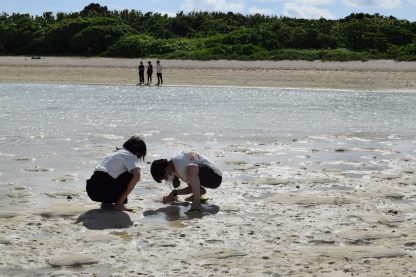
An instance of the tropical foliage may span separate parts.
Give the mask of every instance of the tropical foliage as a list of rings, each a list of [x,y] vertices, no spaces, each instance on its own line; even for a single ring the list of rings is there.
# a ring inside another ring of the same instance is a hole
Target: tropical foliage
[[[41,16],[32,16],[28,14],[9,14],[4,13],[0,15],[0,55],[67,55],[88,56],[145,57],[205,59],[238,59],[242,60],[265,59],[278,60],[282,59],[327,60],[360,60],[385,58],[400,60],[416,60],[416,23],[376,14],[352,14],[342,19],[334,20],[321,19],[311,20],[259,15],[245,15],[233,13],[209,12],[193,12],[186,14],[181,12],[172,17],[156,13],[144,13],[134,10],[111,11],[98,4],[90,4],[81,11],[73,13],[56,13],[46,12]]]

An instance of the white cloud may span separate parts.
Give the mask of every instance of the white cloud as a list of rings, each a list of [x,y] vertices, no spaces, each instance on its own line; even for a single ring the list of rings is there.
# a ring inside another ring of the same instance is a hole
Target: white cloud
[[[274,12],[270,9],[258,8],[256,6],[252,6],[248,9],[248,13],[251,14],[257,14],[272,15],[273,13]]]
[[[255,2],[262,3],[274,3],[281,2],[281,0],[255,0]]]
[[[292,2],[293,2],[304,5],[327,5],[335,3],[338,0],[290,0],[291,3]],[[266,3],[268,4],[282,2],[288,2],[289,0],[259,0],[255,0],[255,2],[262,3]],[[411,1],[416,1],[416,0],[408,0]]]
[[[328,5],[332,4],[337,0],[295,0],[291,2],[294,2],[300,4],[298,5],[309,6],[324,5]]]
[[[129,8],[125,8],[127,7],[111,4],[109,5],[107,5],[108,10],[117,10],[119,11],[124,10]]]
[[[167,11],[157,10],[153,13],[159,13],[163,15],[167,14],[168,17],[175,17],[176,15],[176,13],[175,12]]]
[[[182,9],[187,12],[192,11],[215,11],[230,12],[228,11],[242,13],[244,10],[244,1],[242,0],[226,1],[228,0],[185,0],[181,5]]]
[[[290,2],[284,4],[283,16],[284,15],[288,17],[302,18],[309,19],[320,19],[318,18],[334,19],[335,17],[329,10],[317,8],[313,6],[307,5],[300,5],[296,3]]]
[[[389,8],[393,8],[400,7],[402,4],[401,0],[343,0],[343,4],[344,3],[349,6],[356,7],[370,7]]]

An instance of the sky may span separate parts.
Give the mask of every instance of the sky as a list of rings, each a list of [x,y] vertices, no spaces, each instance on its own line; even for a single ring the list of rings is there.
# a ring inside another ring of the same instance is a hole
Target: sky
[[[107,6],[109,10],[135,9],[144,12],[156,12],[173,16],[180,11],[188,12],[195,11],[213,11],[232,12],[246,14],[254,14],[258,13],[268,15],[312,19],[317,19],[322,17],[328,19],[337,19],[342,18],[352,13],[367,13],[372,14],[377,13],[387,16],[391,15],[399,19],[406,19],[410,21],[416,21],[416,0],[117,0],[106,0],[102,1],[86,0],[0,0],[0,12],[10,13],[28,13],[34,15],[42,15],[43,12],[50,11],[56,14],[58,12],[79,12],[86,6],[91,3],[98,3],[103,6]]]

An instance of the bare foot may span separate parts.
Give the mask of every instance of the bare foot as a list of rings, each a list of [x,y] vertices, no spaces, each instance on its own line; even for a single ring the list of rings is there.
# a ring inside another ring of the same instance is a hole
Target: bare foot
[[[163,197],[162,202],[165,204],[175,202],[177,200],[177,196],[173,196],[170,194],[168,195]]]
[[[113,205],[112,209],[113,208],[115,210],[122,211],[133,212],[133,209],[129,208],[128,208],[124,205]]]
[[[101,206],[102,209],[111,209],[120,211],[124,211],[133,212],[133,209],[129,208],[127,208],[127,207],[123,205],[125,204],[119,205],[117,205],[109,203],[102,203]]]
[[[201,212],[202,208],[202,206],[200,205],[191,205],[191,209],[190,207],[189,211],[196,211]]]

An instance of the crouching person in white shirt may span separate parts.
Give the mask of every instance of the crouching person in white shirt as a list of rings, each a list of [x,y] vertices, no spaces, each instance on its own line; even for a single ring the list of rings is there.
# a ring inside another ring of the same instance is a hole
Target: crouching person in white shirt
[[[127,198],[140,179],[140,170],[139,163],[146,155],[146,144],[140,136],[133,136],[123,144],[123,148],[119,149],[103,159],[101,163],[97,165],[91,178],[87,180],[86,190],[91,200],[102,203],[102,207],[109,207],[117,210],[132,211],[124,206],[128,202]]]

